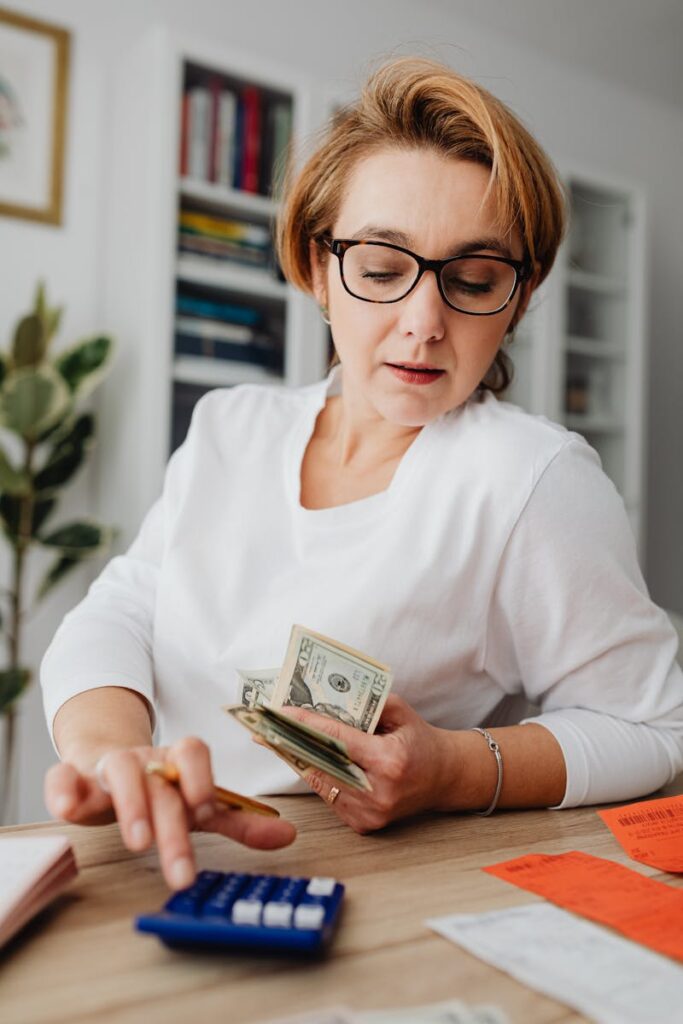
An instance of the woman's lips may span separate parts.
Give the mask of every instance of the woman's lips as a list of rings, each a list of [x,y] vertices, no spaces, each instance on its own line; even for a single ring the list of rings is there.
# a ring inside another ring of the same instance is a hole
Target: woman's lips
[[[400,364],[396,364],[386,363],[387,367],[401,380],[407,383],[421,385],[425,385],[433,382],[440,378],[446,371],[437,369],[420,369],[412,367],[407,367]]]

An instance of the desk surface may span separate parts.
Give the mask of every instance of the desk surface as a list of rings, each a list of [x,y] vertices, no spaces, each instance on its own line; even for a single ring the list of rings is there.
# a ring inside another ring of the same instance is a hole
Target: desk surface
[[[301,830],[293,846],[279,851],[253,851],[211,834],[193,833],[198,868],[309,875],[332,875],[347,883],[347,896],[341,924],[328,957],[314,964],[253,955],[186,954],[167,949],[154,937],[134,932],[131,921],[136,914],[158,908],[170,895],[158,869],[156,849],[136,855],[122,845],[117,825],[85,828],[54,822],[0,829],[0,835],[63,831],[73,842],[80,876],[0,953],[0,1016],[4,1024],[76,1024],[82,1022],[137,1024],[141,1021],[187,1024],[191,1020],[237,1024],[267,1020],[284,1014],[337,1005],[360,1009],[414,1005],[458,997],[470,1003],[493,1002],[504,1008],[513,1024],[562,1024],[585,1019],[568,1008],[529,989],[427,929],[422,922],[430,916],[507,907],[538,899],[479,870],[484,866],[531,851],[556,853],[577,849],[611,858],[676,886],[678,880],[629,860],[592,809],[500,813],[489,818],[470,816],[428,816],[362,837],[343,826],[316,797],[305,796],[271,799]]]

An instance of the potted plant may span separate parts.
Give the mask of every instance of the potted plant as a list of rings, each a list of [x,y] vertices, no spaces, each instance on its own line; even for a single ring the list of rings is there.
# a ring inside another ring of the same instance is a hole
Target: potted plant
[[[38,284],[33,311],[18,321],[9,352],[0,352],[0,530],[10,550],[10,579],[0,588],[0,627],[4,642],[4,668],[0,668],[0,723],[4,728],[4,748],[0,745],[0,824],[6,823],[13,795],[17,703],[33,677],[22,649],[22,627],[30,606],[36,605],[81,562],[109,547],[116,532],[89,520],[76,520],[56,527],[51,524],[61,490],[70,482],[82,464],[94,441],[95,419],[92,412],[78,409],[109,369],[113,341],[105,336],[92,337],[54,354],[50,347],[60,323],[63,308],[49,308],[42,283]],[[52,553],[52,562],[29,601],[26,576],[27,558],[32,547]]]

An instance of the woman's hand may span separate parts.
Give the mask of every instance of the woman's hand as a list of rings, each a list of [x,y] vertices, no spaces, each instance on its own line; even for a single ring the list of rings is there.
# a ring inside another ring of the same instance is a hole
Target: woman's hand
[[[53,816],[75,824],[98,825],[118,820],[124,843],[132,852],[147,849],[154,838],[157,843],[163,874],[171,888],[180,889],[192,884],[195,876],[195,863],[189,831],[194,828],[218,833],[251,847],[269,849],[288,845],[295,838],[296,830],[289,822],[229,809],[214,803],[212,774],[209,747],[197,737],[187,737],[170,747],[141,746],[107,751],[98,780],[94,763],[85,769],[63,761],[51,766],[45,777],[44,794],[46,806]],[[168,761],[179,769],[180,783],[178,788],[156,775],[147,775],[144,768],[149,761]]]
[[[364,770],[372,786],[372,792],[350,789],[320,770],[308,769],[302,776],[315,792],[328,802],[335,789],[340,793],[330,805],[341,819],[359,833],[366,833],[383,827],[395,820],[442,806],[444,787],[448,786],[451,762],[448,732],[430,725],[402,699],[394,694],[388,696],[376,733],[369,736],[363,732],[331,718],[298,708],[286,707],[277,710],[345,743],[351,759]]]

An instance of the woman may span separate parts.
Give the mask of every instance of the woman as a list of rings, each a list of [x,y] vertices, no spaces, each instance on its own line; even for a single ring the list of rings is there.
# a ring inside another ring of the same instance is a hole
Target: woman
[[[351,792],[316,771],[306,781],[344,821],[361,833],[422,810],[491,812],[495,807],[565,807],[634,797],[662,786],[683,768],[683,677],[675,662],[677,641],[666,616],[648,597],[621,499],[583,438],[497,399],[509,381],[509,361],[502,348],[551,268],[566,226],[562,190],[547,156],[510,111],[489,93],[437,63],[407,58],[388,63],[369,80],[358,103],[339,112],[302,170],[287,185],[278,231],[279,256],[286,276],[317,299],[331,327],[339,363],[323,383],[295,390],[248,386],[211,392],[198,403],[186,441],[169,462],[164,489],[127,554],[114,558],[58,631],[41,667],[47,720],[60,758],[46,777],[46,803],[54,815],[89,824],[118,818],[127,846],[143,850],[155,837],[169,885],[187,885],[195,872],[187,829],[198,824],[255,846],[281,846],[294,836],[288,824],[215,811],[210,801],[212,780],[249,793],[300,792],[307,784],[218,710],[238,698],[236,667],[281,664],[292,622],[334,637],[394,667],[395,683],[374,737],[298,709],[289,713],[343,739],[372,782],[372,794]],[[180,768],[181,792],[142,772],[148,759],[165,757]]]

